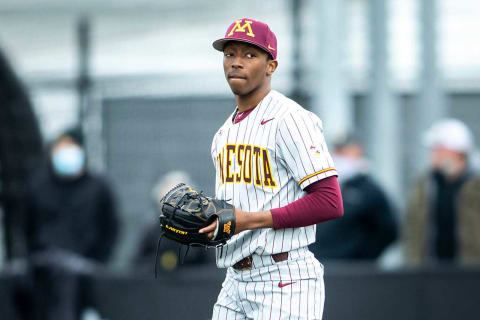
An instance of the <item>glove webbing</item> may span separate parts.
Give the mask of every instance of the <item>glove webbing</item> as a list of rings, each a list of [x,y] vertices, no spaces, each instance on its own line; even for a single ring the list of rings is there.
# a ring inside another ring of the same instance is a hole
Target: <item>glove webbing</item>
[[[157,265],[158,267],[158,256],[159,250],[161,243],[162,238],[163,240],[164,234],[165,233],[162,233],[159,238],[157,244],[155,258],[154,270],[155,278],[156,279],[158,275],[157,269],[158,270]],[[189,251],[190,247],[190,245],[187,245],[187,249],[182,259],[181,254],[181,249],[183,245],[181,243],[179,246],[179,250],[178,255],[181,259],[180,258],[180,262],[182,265]],[[169,220],[169,223],[171,223],[171,220],[175,214],[177,208],[175,208],[174,211]]]
[[[158,274],[157,270],[158,262],[158,256],[159,250],[161,243],[162,238],[163,240],[164,234],[165,233],[161,233],[161,234],[158,240],[156,250],[155,258],[154,269],[155,279],[156,279]],[[171,217],[170,218],[169,223],[171,223],[171,219],[174,215],[176,211],[176,207]],[[165,197],[161,199],[163,201]]]
[[[162,233],[159,238],[157,244],[156,252],[155,257],[155,261],[154,268],[155,280],[157,277],[157,273],[158,257],[159,249],[161,242],[162,239],[164,235],[164,233]]]

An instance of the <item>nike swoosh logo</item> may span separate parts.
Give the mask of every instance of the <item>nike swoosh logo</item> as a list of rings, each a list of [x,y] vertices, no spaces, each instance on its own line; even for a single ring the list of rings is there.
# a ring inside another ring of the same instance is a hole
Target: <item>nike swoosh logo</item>
[[[275,51],[275,49],[273,48],[269,45],[268,44],[268,49]]]
[[[274,119],[275,118],[273,118],[266,120],[262,120],[261,123],[261,125],[263,125]]]
[[[280,288],[284,288],[283,287],[296,283],[294,282],[292,282],[282,283],[281,280],[278,284],[279,289]]]

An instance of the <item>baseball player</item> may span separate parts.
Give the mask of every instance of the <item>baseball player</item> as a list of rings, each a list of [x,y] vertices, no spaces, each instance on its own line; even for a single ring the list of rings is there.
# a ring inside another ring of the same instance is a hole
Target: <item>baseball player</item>
[[[266,23],[245,18],[233,22],[228,28],[225,37],[215,41],[213,47],[224,54],[223,65],[226,79],[235,97],[237,107],[214,136],[211,151],[216,171],[216,198],[227,201],[235,206],[236,227],[234,236],[222,247],[216,250],[217,267],[227,268],[226,278],[213,309],[213,319],[322,319],[325,295],[323,277],[323,267],[308,249],[308,245],[315,241],[315,224],[343,216],[343,207],[335,168],[324,139],[321,119],[275,90],[271,90],[271,78],[278,65],[276,37]],[[215,222],[199,231],[213,238],[217,227]]]

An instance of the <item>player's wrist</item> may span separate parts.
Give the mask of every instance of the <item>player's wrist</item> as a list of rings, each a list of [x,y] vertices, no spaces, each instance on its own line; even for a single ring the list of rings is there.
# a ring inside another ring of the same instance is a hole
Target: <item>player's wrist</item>
[[[245,230],[247,230],[247,221],[248,219],[245,212],[237,208],[235,208],[235,212],[236,228],[235,233],[237,234]]]
[[[252,212],[246,212],[239,209],[235,207],[236,230],[236,234],[246,230],[252,230],[256,229],[263,228],[273,227],[273,221],[272,216],[270,211]]]

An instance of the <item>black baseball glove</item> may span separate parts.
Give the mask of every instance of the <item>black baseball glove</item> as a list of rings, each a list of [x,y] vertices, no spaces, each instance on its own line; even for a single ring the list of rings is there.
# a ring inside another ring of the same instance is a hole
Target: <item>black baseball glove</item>
[[[164,236],[179,243],[191,246],[212,247],[216,247],[225,244],[227,240],[231,238],[235,232],[235,216],[234,207],[223,200],[219,200],[204,196],[201,192],[198,192],[191,187],[181,183],[172,189],[161,199],[160,204],[161,211],[160,218],[160,226]],[[199,233],[199,230],[211,224],[217,218],[217,225],[213,239],[208,238],[207,233]]]

